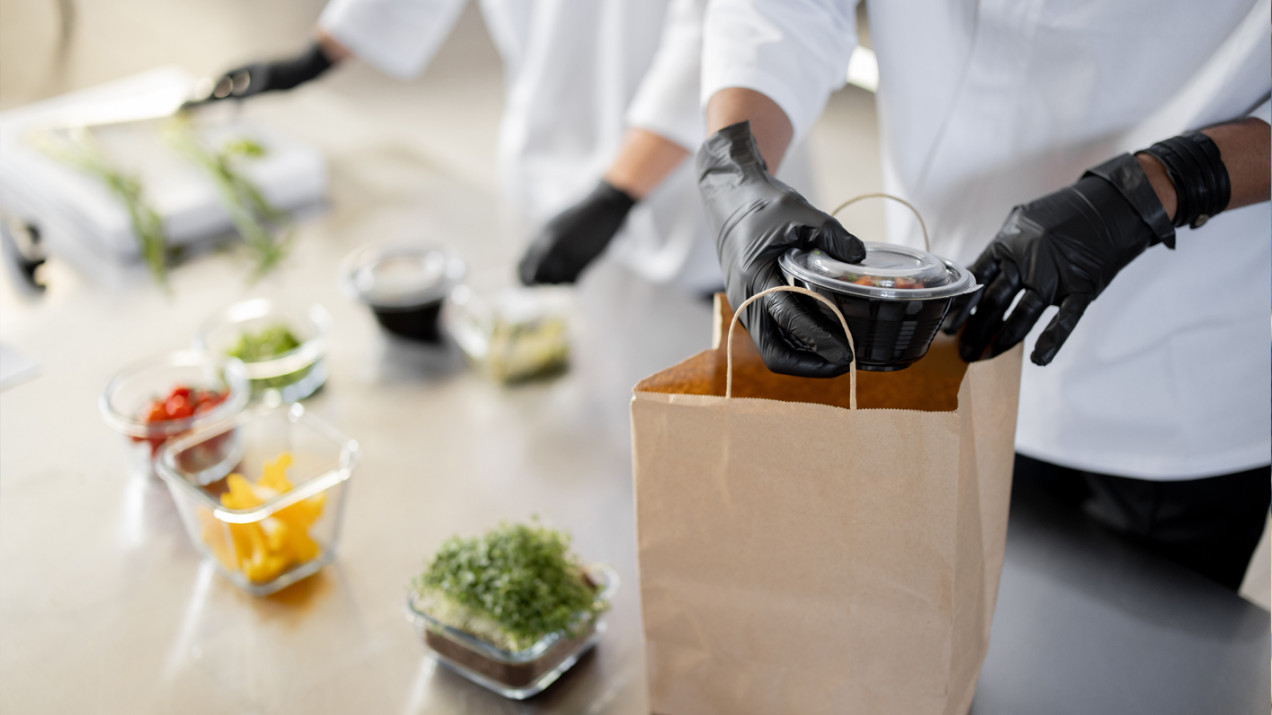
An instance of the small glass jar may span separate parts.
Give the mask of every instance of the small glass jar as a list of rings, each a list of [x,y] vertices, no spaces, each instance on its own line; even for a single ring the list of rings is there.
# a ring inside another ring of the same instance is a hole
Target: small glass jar
[[[358,444],[296,405],[264,406],[245,411],[231,420],[168,442],[161,451],[156,467],[169,488],[192,542],[228,579],[252,595],[267,595],[311,575],[333,560],[339,541],[349,482],[360,457]],[[284,472],[290,488],[281,491],[266,475],[265,466],[286,454],[291,462]],[[214,464],[197,456],[213,443],[226,441],[230,434],[235,448]],[[250,489],[255,503],[246,509],[224,495]],[[232,473],[247,481],[232,485]]]

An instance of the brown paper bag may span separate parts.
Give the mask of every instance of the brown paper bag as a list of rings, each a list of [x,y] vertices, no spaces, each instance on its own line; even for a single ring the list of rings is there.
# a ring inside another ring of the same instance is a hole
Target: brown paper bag
[[[959,359],[953,340],[940,335],[924,359],[900,373],[859,373],[858,409],[851,409],[851,375],[828,380],[786,377],[767,371],[748,335],[733,338],[733,397],[725,398],[726,348],[719,336],[733,314],[719,295],[716,347],[641,381],[634,389],[632,416],[639,570],[652,711],[665,715],[855,713],[886,715],[962,714],[968,710],[987,645],[1004,549],[1022,349],[968,366]]]

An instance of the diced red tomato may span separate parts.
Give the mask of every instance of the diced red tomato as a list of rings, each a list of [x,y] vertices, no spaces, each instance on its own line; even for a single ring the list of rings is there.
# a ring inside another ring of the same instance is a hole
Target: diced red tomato
[[[140,411],[143,421],[147,424],[187,418],[212,410],[228,398],[228,393],[218,391],[195,389],[185,386],[176,386],[166,398],[156,399]],[[138,442],[145,441],[151,443],[152,453],[157,453],[158,449],[170,436],[140,437],[132,438]]]

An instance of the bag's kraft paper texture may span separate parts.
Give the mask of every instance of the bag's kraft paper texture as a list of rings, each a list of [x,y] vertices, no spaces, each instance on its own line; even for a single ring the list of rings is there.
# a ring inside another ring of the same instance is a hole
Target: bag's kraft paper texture
[[[957,715],[968,711],[985,652],[1003,557],[1022,349],[968,367],[959,360],[952,339],[939,338],[923,361],[900,373],[860,373],[859,411],[848,410],[848,377],[817,381],[774,375],[766,370],[748,335],[735,337],[735,399],[723,399],[725,354],[721,344],[641,382],[634,390],[632,417],[640,580],[652,710],[668,715],[719,713],[840,713]],[[732,311],[720,300],[718,320],[726,322]]]

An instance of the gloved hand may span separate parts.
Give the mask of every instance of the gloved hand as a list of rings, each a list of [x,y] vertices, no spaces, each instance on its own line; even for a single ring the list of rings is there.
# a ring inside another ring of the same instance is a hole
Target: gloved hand
[[[525,285],[549,283],[574,283],[582,271],[600,255],[619,230],[637,200],[602,179],[590,194],[549,221],[532,242],[519,263],[519,277]]]
[[[1140,164],[1126,153],[1087,172],[1074,184],[1013,209],[997,236],[970,268],[984,287],[977,301],[952,312],[944,328],[951,334],[966,323],[958,348],[964,361],[978,360],[988,347],[987,359],[1003,352],[1023,340],[1048,306],[1057,305],[1060,310],[1038,339],[1030,359],[1039,366],[1051,362],[1089,305],[1109,284],[1116,274],[1147,248],[1161,241],[1173,247],[1174,231]],[[1009,317],[1003,318],[1018,292],[1021,298]]]
[[[769,174],[746,121],[722,129],[707,140],[697,153],[698,182],[713,231],[730,304],[737,306],[752,295],[770,287],[788,284],[776,261],[789,248],[820,249],[838,259],[854,264],[865,257],[865,246],[832,217],[810,205],[801,195]],[[853,355],[837,321],[827,318],[810,298],[789,293],[776,293],[748,306],[741,318],[769,369],[778,373],[810,377],[832,377],[847,372]]]
[[[303,83],[319,77],[335,64],[324,52],[316,40],[296,56],[276,60],[252,63],[229,70],[216,81],[210,99],[214,100],[231,98],[242,99],[266,92],[291,89]]]

